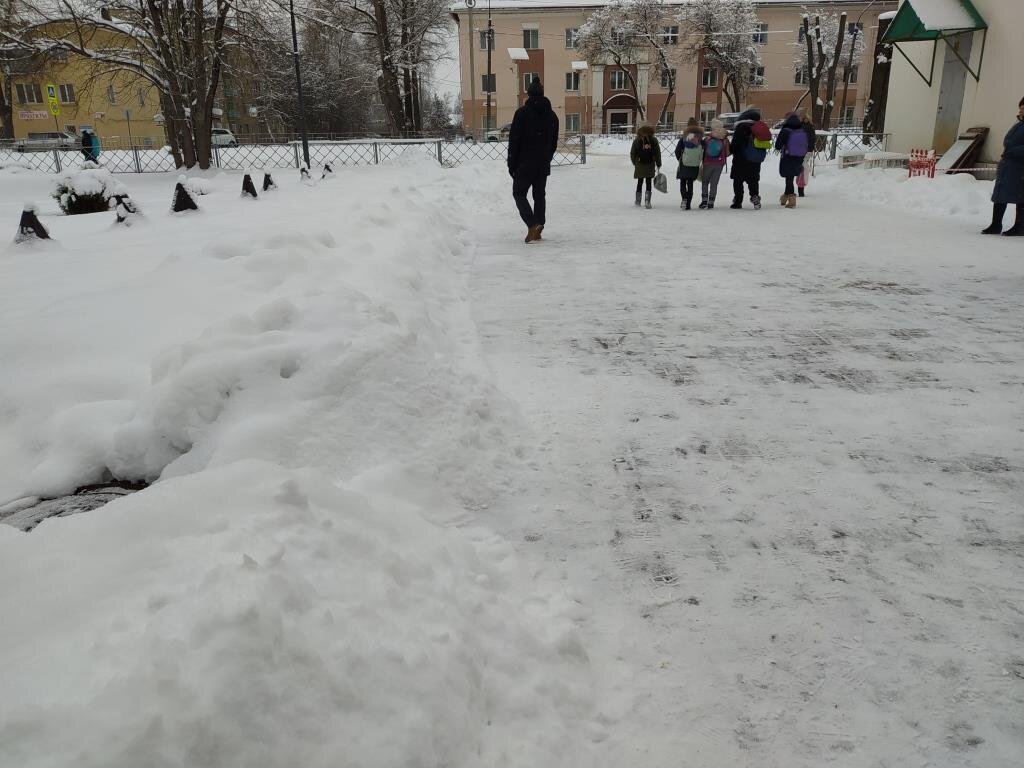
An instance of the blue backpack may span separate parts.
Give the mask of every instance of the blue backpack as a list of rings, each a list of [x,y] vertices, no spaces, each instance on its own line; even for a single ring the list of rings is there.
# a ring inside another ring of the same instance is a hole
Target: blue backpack
[[[786,151],[786,155],[801,157],[807,155],[809,148],[809,142],[807,133],[801,129],[791,129],[787,138]]]

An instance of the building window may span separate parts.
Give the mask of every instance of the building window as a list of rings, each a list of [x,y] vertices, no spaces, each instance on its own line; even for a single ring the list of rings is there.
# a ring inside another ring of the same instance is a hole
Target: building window
[[[615,29],[612,33],[612,44],[618,46],[623,46],[627,45],[628,36],[626,31],[621,29]]]
[[[110,105],[115,105],[118,103],[117,99],[117,95],[113,85],[109,85],[107,89],[107,98]]]
[[[674,112],[670,111],[666,111],[663,120],[659,121],[657,129],[667,131],[672,130],[674,125]]]
[[[32,83],[26,84],[17,84],[16,87],[17,100],[19,104],[38,103],[42,103],[42,99],[41,90],[38,84]]]
[[[47,55],[50,60],[58,62],[66,62],[68,59],[68,52],[64,49],[55,49],[50,51]]]
[[[77,129],[76,125],[72,124],[64,124],[63,129],[66,133],[73,135],[77,133]]]
[[[611,90],[626,90],[628,86],[628,79],[625,71],[617,69],[610,72],[610,76]]]
[[[666,89],[674,88],[676,80],[676,69],[662,69],[661,74],[661,88]]]
[[[489,119],[485,113],[481,118],[481,124],[484,131],[488,131],[495,130],[497,126],[497,116],[492,112]]]
[[[576,92],[580,90],[580,73],[576,71],[565,73],[565,90],[569,92]]]
[[[845,107],[845,109],[841,117],[841,125],[848,126],[854,124],[855,120],[855,107],[851,106]]]
[[[700,111],[700,121],[703,126],[709,126],[712,120],[714,120],[717,114],[717,107],[713,104],[702,104]]]
[[[663,26],[661,34],[661,40],[664,45],[677,45],[679,38],[679,26]]]
[[[495,82],[496,74],[492,74],[489,75],[485,74],[481,75],[481,91],[484,93],[495,93]]]
[[[765,70],[764,66],[756,66],[751,69],[749,81],[749,85],[752,87],[763,87],[765,84]]]
[[[67,104],[75,103],[75,95],[74,86],[71,84],[59,84],[60,102]]]
[[[764,45],[768,43],[768,29],[769,25],[766,23],[759,23],[756,32],[753,33],[752,39],[755,44]]]
[[[479,49],[485,51],[489,48],[494,51],[494,40],[493,29],[489,30],[481,30],[478,32],[479,36]],[[488,46],[488,38],[490,41],[490,45]]]
[[[859,65],[854,65],[848,72],[848,84],[857,84],[859,77]]]
[[[805,43],[807,36],[807,32],[801,24],[798,28],[798,43]]]
[[[148,148],[153,146],[153,140],[152,138],[147,136],[148,137],[143,137],[143,146]]]
[[[577,46],[579,31],[579,27],[565,28],[565,45],[566,49],[575,49]]]
[[[539,41],[539,30],[535,29],[523,29],[523,48],[530,50],[540,48]]]
[[[702,70],[702,87],[707,88],[715,88],[718,84],[718,72],[717,68],[707,67]]]
[[[804,86],[808,85],[809,81],[806,68],[800,67],[795,70],[794,84]]]
[[[580,121],[580,113],[567,113],[565,116],[565,132],[568,134],[577,134],[581,132]]]
[[[540,75],[537,73],[525,73],[523,76],[523,86],[524,92],[528,91],[531,84],[536,81],[540,81]]]

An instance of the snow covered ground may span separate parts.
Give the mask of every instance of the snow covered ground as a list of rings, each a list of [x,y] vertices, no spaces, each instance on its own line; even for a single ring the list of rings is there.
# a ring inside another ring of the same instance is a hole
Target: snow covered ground
[[[557,170],[551,181],[545,243],[525,248],[500,163],[441,170],[426,157],[391,167],[345,170],[313,189],[282,172],[278,192],[242,201],[237,173],[204,177],[200,214],[167,215],[173,176],[124,177],[147,218],[129,229],[112,228],[113,213],[60,218],[51,199],[42,208],[56,242],[0,253],[0,515],[109,477],[158,483],[91,512],[44,522],[28,534],[0,524],[0,743],[18,766],[676,766],[683,762],[744,766],[1009,766],[1024,752],[1024,538],[1024,252],[1013,238],[980,238],[990,185],[963,178],[905,181],[899,171],[825,171],[795,212],[773,206],[782,184],[766,167],[764,211],[680,212],[676,195],[658,196],[655,211],[633,209],[630,173],[621,156],[594,157],[588,166]],[[24,198],[44,202],[52,176],[0,170],[0,220],[15,223]]]

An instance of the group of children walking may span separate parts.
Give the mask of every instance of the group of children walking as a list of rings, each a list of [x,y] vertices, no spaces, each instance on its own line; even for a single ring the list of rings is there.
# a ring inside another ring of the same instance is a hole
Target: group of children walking
[[[691,210],[697,179],[701,181],[701,201],[698,208],[705,210],[714,208],[720,180],[728,160],[732,156],[733,199],[731,209],[743,208],[745,186],[754,209],[761,209],[760,184],[760,168],[772,146],[780,152],[780,174],[785,180],[785,189],[779,203],[787,208],[795,208],[797,196],[804,197],[807,178],[812,168],[816,137],[814,127],[806,117],[802,119],[794,113],[787,116],[774,142],[769,128],[757,109],[750,109],[739,115],[731,140],[720,120],[713,120],[707,132],[691,117],[677,143],[674,154],[678,162],[676,177],[680,182],[681,209]],[[639,128],[630,153],[637,183],[635,205],[652,208],[652,181],[656,179],[662,164],[661,148],[652,127],[646,125]]]

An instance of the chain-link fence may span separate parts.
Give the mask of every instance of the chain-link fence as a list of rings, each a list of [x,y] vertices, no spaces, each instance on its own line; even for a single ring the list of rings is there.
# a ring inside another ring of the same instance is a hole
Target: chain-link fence
[[[471,160],[506,160],[508,148],[507,140],[483,142],[435,139],[359,139],[355,140],[314,140],[309,142],[310,163],[313,168],[322,168],[326,163],[334,167],[386,164],[426,156],[446,167],[454,167]],[[212,165],[217,168],[232,170],[275,168],[299,168],[304,163],[301,141],[290,141],[285,143],[244,143],[232,146],[213,147]],[[171,172],[175,170],[174,159],[167,148],[121,145],[113,141],[102,148],[100,164],[115,173]],[[15,164],[46,172],[56,173],[79,167],[85,159],[81,151],[71,148],[27,149],[12,146],[0,147],[0,165]],[[568,136],[560,139],[553,161],[556,167],[586,163],[586,137]]]

